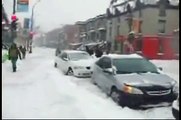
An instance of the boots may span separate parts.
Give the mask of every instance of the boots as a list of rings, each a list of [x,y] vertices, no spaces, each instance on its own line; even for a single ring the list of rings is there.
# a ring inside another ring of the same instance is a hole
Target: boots
[[[16,67],[13,67],[13,72],[16,72]]]

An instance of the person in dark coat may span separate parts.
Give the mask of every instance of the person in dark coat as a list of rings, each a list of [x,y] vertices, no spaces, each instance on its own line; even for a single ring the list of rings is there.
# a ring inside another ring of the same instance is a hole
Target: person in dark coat
[[[19,55],[20,61],[21,59],[21,55],[19,50],[16,44],[14,42],[9,49],[8,53],[9,51],[9,60],[11,60],[12,64],[13,73],[14,72],[16,72],[16,67],[17,69],[16,64],[16,63]]]
[[[103,55],[103,51],[98,47],[98,44],[95,49],[95,55],[97,58],[102,56]]]
[[[94,54],[94,52],[91,48],[90,50],[88,46],[85,46],[86,50],[86,52],[88,52],[90,56]]]
[[[21,51],[23,55],[23,59],[25,59],[26,55],[26,50],[25,46],[21,48],[23,49]]]
[[[60,47],[58,47],[55,52],[55,56],[58,56],[61,52]]]
[[[26,53],[26,48],[21,46],[19,48],[20,52],[21,51],[23,58],[24,59],[25,59]]]

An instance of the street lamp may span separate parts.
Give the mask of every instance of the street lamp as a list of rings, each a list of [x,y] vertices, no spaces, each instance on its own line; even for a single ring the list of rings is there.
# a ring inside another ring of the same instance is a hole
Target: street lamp
[[[34,16],[34,10],[36,6],[40,1],[41,0],[39,0],[33,5],[32,9],[31,20],[31,24],[30,31],[33,32],[33,28]],[[32,42],[33,37],[32,36],[30,43],[30,49],[29,53],[32,53],[32,44],[33,40]]]

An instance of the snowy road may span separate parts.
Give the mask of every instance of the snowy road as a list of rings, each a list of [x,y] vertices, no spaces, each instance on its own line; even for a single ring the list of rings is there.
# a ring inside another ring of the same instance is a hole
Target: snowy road
[[[2,104],[2,118],[142,118],[146,119],[153,118],[164,118],[171,119],[173,118],[171,110],[171,107],[156,108],[145,110],[133,110],[127,107],[123,108],[118,106],[98,88],[90,83],[90,79],[81,79],[63,75],[60,70],[54,68],[54,50],[45,48],[35,48],[32,54],[28,54],[27,59],[18,62],[18,71],[14,74],[11,69],[11,65],[9,61],[2,64],[2,72],[3,88],[2,95],[3,99]],[[172,77],[177,80],[179,80],[179,62],[175,60],[171,61],[154,61],[153,62],[163,67],[164,71]]]

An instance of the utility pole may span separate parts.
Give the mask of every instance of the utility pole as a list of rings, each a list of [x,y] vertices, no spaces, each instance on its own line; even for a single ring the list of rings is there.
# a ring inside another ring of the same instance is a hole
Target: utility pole
[[[13,26],[13,22],[12,20],[11,27],[11,38],[13,43],[14,41],[14,40],[16,36],[16,30],[14,30]],[[16,11],[16,0],[13,0],[13,11],[12,15],[15,15]],[[14,24],[15,24],[15,23],[14,22]]]
[[[17,13],[16,12],[16,0],[13,0],[13,14]]]
[[[31,25],[30,30],[33,34],[33,30],[34,18],[34,12],[35,6],[41,1],[39,0],[33,5],[32,9],[31,20]],[[32,53],[32,44],[33,40],[32,42],[33,37],[33,35],[30,41],[30,45],[29,43],[30,47],[30,49],[29,53]]]

